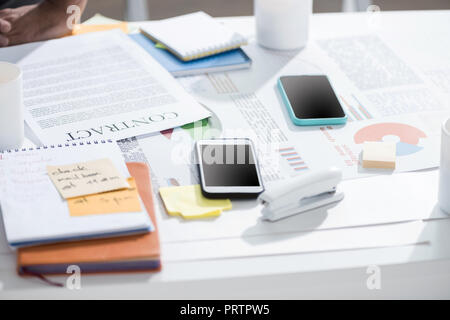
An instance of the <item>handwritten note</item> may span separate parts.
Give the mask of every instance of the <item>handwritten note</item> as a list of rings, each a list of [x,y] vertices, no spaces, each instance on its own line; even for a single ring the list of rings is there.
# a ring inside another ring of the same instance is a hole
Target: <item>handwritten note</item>
[[[68,199],[67,201],[69,209],[70,215],[75,217],[98,214],[118,213],[125,212],[141,212],[141,207],[134,178],[129,178],[128,181],[130,188],[122,190],[107,192]]]
[[[113,164],[110,159],[100,159],[87,162],[77,163],[68,165],[54,166],[47,165],[47,172],[50,178],[62,197],[66,199],[109,191],[129,188],[127,181],[120,174]]]

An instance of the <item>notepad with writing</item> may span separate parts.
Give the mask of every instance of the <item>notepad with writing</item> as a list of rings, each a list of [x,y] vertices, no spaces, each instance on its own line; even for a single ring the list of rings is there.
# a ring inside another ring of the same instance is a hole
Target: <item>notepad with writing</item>
[[[154,231],[150,233],[113,238],[79,241],[45,245],[35,247],[19,248],[17,256],[18,273],[22,275],[65,274],[69,265],[75,265],[79,267],[82,274],[89,273],[135,271],[154,271],[160,269],[161,265],[160,258],[160,245],[153,202],[149,170],[147,165],[143,163],[128,163],[127,166],[130,173],[135,180],[142,201],[155,227]]]
[[[247,43],[245,37],[215,21],[212,17],[203,12],[196,12],[190,14],[153,22],[147,24],[141,28],[141,32],[152,40],[163,44],[170,51],[182,60],[188,61],[208,56],[238,48]]]
[[[135,211],[127,210],[115,212],[109,208],[105,213],[96,211],[85,214],[76,214],[69,208],[67,200],[62,197],[48,175],[47,166],[60,166],[106,158],[110,160],[120,174],[125,178],[130,177],[120,149],[114,141],[101,141],[97,142],[89,142],[71,143],[20,150],[0,151],[0,203],[7,239],[10,246],[18,247],[65,241],[72,241],[81,239],[100,238],[131,234],[148,232],[154,229],[150,219],[143,205],[135,206]],[[92,210],[92,203],[88,208]],[[119,199],[120,195],[115,197]]]

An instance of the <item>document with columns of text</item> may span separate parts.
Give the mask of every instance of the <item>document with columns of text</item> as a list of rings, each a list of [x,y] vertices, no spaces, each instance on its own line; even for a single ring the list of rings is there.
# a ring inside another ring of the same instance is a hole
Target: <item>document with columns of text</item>
[[[65,143],[81,140],[122,139],[176,127],[209,117],[209,112],[200,105],[175,81],[171,75],[140,47],[119,30],[114,30],[70,37],[44,42],[19,62],[23,70],[25,119],[42,143]]]

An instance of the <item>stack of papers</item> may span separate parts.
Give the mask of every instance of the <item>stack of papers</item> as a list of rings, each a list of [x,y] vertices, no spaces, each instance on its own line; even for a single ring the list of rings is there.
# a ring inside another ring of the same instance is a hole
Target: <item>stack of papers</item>
[[[16,62],[17,52],[22,52],[26,56],[18,63],[23,71],[24,114],[25,120],[41,143],[49,145],[84,140],[89,141],[106,139],[119,140],[172,128],[209,117],[210,113],[191,97],[163,67],[144,50],[120,30],[110,30],[25,45],[6,49],[0,53],[0,60]]]
[[[155,271],[161,268],[159,235],[156,227],[154,232],[149,233],[94,240],[71,242],[66,242],[35,247],[19,248],[18,253],[18,270],[21,275],[61,274],[66,274],[68,266],[73,265],[79,266],[83,273],[129,271]],[[142,163],[128,163],[127,167],[137,186],[144,205],[152,221],[156,226],[156,220],[152,197],[152,191],[148,166]]]

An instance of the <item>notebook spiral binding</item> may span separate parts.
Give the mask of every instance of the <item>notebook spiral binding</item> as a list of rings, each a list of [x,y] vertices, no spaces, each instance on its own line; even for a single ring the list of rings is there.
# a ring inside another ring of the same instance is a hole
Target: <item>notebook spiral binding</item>
[[[65,147],[78,146],[89,145],[98,144],[113,143],[114,141],[110,139],[106,139],[108,140],[97,140],[91,141],[66,143],[62,144],[50,145],[39,146],[37,147],[12,149],[0,150],[0,154],[11,153],[29,151],[52,149]]]
[[[242,42],[237,40],[234,40],[230,45],[226,46],[223,44],[211,46],[205,49],[198,49],[185,52],[186,58],[184,59],[190,60],[210,56],[212,55],[221,53],[239,48],[242,46],[247,44],[247,40]]]

